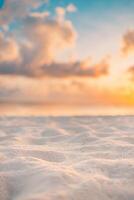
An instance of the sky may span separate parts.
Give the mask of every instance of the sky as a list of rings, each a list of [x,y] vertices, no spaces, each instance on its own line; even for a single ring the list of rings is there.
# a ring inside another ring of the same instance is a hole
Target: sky
[[[134,114],[134,14],[134,0],[90,0],[86,1],[80,0],[18,0],[0,0],[0,115],[99,115]]]

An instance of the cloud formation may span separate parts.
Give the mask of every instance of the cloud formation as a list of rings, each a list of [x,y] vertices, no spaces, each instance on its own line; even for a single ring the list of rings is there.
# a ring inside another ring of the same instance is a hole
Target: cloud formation
[[[59,7],[55,8],[55,13],[51,14],[49,11],[39,12],[38,8],[46,1],[42,0],[26,0],[22,1],[14,0],[7,0],[4,8],[0,13],[0,106],[2,109],[5,104],[6,109],[17,106],[20,112],[22,106],[24,111],[26,107],[43,105],[47,106],[50,105],[78,105],[95,103],[96,99],[100,100],[101,94],[96,96],[96,90],[94,90],[94,86],[89,86],[86,81],[89,80],[95,82],[94,79],[107,75],[109,70],[109,65],[108,60],[102,59],[101,61],[91,62],[91,60],[83,59],[76,59],[72,61],[67,57],[66,61],[60,57],[68,52],[72,53],[75,49],[77,38],[77,33],[74,26],[71,21],[67,19],[66,14],[68,14],[76,11],[76,7],[72,4],[69,4],[66,8]],[[81,81],[85,83],[82,87]],[[68,95],[69,99],[66,99]],[[90,95],[92,96],[90,100]]]
[[[43,1],[38,1],[33,0],[20,2],[20,3],[16,0],[10,0],[12,1],[7,1],[6,5],[1,14],[1,19],[5,20],[0,22],[3,28],[3,22],[8,26],[10,25],[11,20],[19,20],[19,28],[11,33],[10,32],[9,27],[3,31],[3,33],[0,33],[0,75],[20,75],[30,77],[48,76],[51,77],[64,77],[77,76],[98,77],[102,75],[106,75],[108,72],[108,64],[104,62],[99,63],[94,65],[91,62],[86,68],[82,66],[85,65],[85,61],[65,62],[67,63],[57,61],[57,57],[67,49],[74,47],[76,41],[77,35],[75,29],[70,21],[65,18],[65,12],[74,12],[76,9],[74,5],[70,3],[66,8],[56,7],[56,17],[50,16],[47,12],[47,15],[38,13],[34,13],[29,11],[30,8],[35,8],[40,5]],[[13,16],[12,17],[8,19],[9,15]]]
[[[122,50],[124,54],[128,54],[129,53],[134,52],[134,30],[131,30],[127,31],[123,37],[123,46]]]
[[[85,65],[87,64],[83,61],[79,62],[63,63],[53,63],[49,65],[47,65],[42,68],[43,72],[44,75],[49,76],[57,77],[61,78],[74,76],[79,77],[92,77],[96,78],[105,75],[109,74],[108,73],[109,66],[106,61],[101,61],[101,62],[97,64],[95,64]]]
[[[38,17],[29,16],[23,20],[23,28],[22,28],[19,36],[24,38],[24,41],[16,41],[10,37],[7,40],[1,33],[0,38],[2,42],[0,46],[0,74],[9,74],[32,75],[37,75],[42,73],[42,67],[45,65],[51,64],[56,58],[59,53],[65,49],[73,46],[75,42],[76,35],[71,23],[67,21],[59,22],[55,20],[47,19],[43,19]]]

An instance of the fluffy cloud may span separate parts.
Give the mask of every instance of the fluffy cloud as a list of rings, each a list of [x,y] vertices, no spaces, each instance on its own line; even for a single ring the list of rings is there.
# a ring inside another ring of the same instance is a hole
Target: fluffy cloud
[[[75,7],[71,4],[66,8],[57,7],[56,10],[57,15],[54,17],[44,14],[37,13],[33,13],[29,12],[29,8],[39,6],[42,1],[38,1],[33,0],[20,2],[13,0],[11,1],[7,1],[7,5],[3,10],[1,14],[2,19],[6,20],[7,25],[9,25],[11,20],[15,19],[19,19],[19,29],[15,29],[11,34],[8,28],[5,32],[0,34],[0,74],[5,75],[20,75],[32,77],[46,76],[53,77],[64,77],[77,76],[98,77],[102,75],[106,75],[108,71],[108,63],[102,62],[96,65],[90,64],[85,66],[85,61],[79,61],[64,63],[57,62],[57,58],[60,53],[63,53],[64,50],[74,47],[77,35],[75,30],[71,22],[64,18],[66,11],[70,12],[74,11]],[[12,13],[13,13],[12,17],[6,18]],[[17,5],[18,9],[15,9]]]
[[[33,77],[41,77],[45,76],[52,77],[59,77],[59,78],[75,76],[88,77],[97,77],[108,74],[108,64],[104,61],[97,64],[92,64],[85,60],[83,61],[68,62],[64,63],[56,62],[55,59],[58,54],[66,48],[70,47],[74,44],[76,35],[70,22],[64,22],[60,23],[54,20],[48,20],[43,21],[37,17],[29,17],[22,23],[26,25],[21,31],[21,33],[26,40],[25,43],[19,44],[16,43],[14,39],[6,39],[1,33],[0,38],[2,41],[0,48],[1,49],[0,54],[0,74],[7,75],[19,75]]]
[[[0,53],[1,60],[0,61],[0,74],[14,74],[27,75],[25,76],[32,75],[41,75],[43,71],[42,72],[42,67],[45,65],[51,64],[56,58],[59,53],[65,49],[73,46],[75,42],[76,36],[75,32],[71,23],[67,21],[59,22],[54,19],[46,19],[39,17],[29,16],[23,20],[23,26],[19,33],[19,37],[24,39],[18,42],[10,39],[6,40],[6,38],[1,36],[2,44],[0,47],[0,51],[4,53]],[[22,58],[20,60],[19,56]],[[15,60],[15,62],[11,61]],[[18,63],[19,60],[21,61]]]
[[[55,20],[49,19],[42,20],[39,18],[28,17],[24,22],[25,25],[23,30],[22,31],[22,35],[26,37],[29,43],[31,44],[32,48],[29,56],[32,61],[31,65],[34,66],[41,66],[52,62],[60,52],[67,48],[72,47],[75,43],[76,36],[75,31],[71,23],[71,22],[66,21],[62,22],[59,22]],[[27,63],[27,59],[23,59],[26,61]]]
[[[7,2],[5,8],[0,14],[1,20],[5,20],[0,22],[1,24],[4,23],[4,27],[9,25],[11,20],[15,19],[19,20],[18,25],[19,23],[19,29],[15,29],[11,35],[9,28],[5,29],[0,35],[0,74],[17,74],[29,76],[30,75],[41,75],[42,71],[42,66],[50,64],[55,61],[56,58],[59,54],[61,52],[68,48],[70,48],[74,46],[76,38],[76,33],[71,22],[65,19],[61,21],[57,20],[58,16],[54,17],[49,17],[49,15],[43,14],[37,13],[33,13],[29,12],[29,8],[39,6],[42,1],[38,1],[32,0],[28,1],[20,1],[12,0]],[[61,9],[57,7],[57,15],[61,15]]]
[[[122,49],[123,53],[127,54],[131,52],[134,52],[134,30],[130,30],[127,32],[126,33],[123,38],[123,48]]]

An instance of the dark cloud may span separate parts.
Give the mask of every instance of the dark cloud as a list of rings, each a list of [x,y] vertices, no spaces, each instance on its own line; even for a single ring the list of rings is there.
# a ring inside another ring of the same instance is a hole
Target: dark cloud
[[[82,60],[81,62],[56,63],[56,62],[51,64],[45,65],[39,68],[28,68],[28,66],[17,65],[14,63],[6,63],[0,64],[0,74],[3,75],[18,75],[23,76],[36,78],[43,77],[52,77],[63,78],[75,76],[76,77],[91,77],[98,78],[98,77],[107,75],[109,70],[109,65],[106,61],[102,61],[96,64],[91,64],[85,67],[83,64]]]
[[[47,76],[60,77],[68,77],[72,76],[85,77],[98,77],[103,75],[107,75],[108,73],[108,68],[109,68],[108,64],[104,61],[101,62],[93,65],[93,64],[89,66],[86,66],[86,68],[84,68],[83,62],[65,63],[54,63],[50,65],[45,66],[41,69],[43,69],[43,74]]]

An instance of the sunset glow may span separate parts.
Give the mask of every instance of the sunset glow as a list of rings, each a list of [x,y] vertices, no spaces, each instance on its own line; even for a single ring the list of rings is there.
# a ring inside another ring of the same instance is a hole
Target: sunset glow
[[[0,0],[0,115],[81,115],[130,114],[134,114],[134,14],[134,0],[113,0],[109,1],[105,0],[100,1],[64,0],[27,0],[20,1],[16,0],[8,0],[4,2]]]

